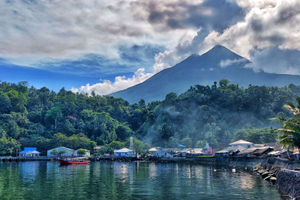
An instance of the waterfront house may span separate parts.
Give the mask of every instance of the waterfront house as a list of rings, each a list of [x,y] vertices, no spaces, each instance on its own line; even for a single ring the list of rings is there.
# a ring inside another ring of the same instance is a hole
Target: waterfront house
[[[186,153],[186,157],[197,157],[203,155],[205,155],[205,153],[204,153],[202,148],[192,148],[188,149]]]
[[[239,157],[260,157],[267,156],[272,150],[273,152],[273,148],[268,146],[259,146],[257,145],[251,148],[248,148],[241,151],[236,155]]]
[[[69,157],[74,156],[74,150],[66,147],[58,147],[54,148],[50,150],[47,151],[47,156],[50,157]]]
[[[155,148],[150,148],[149,151],[151,157],[156,158],[168,158],[173,157],[167,150],[159,147],[153,147]]]
[[[231,149],[234,150],[240,150],[254,147],[254,144],[251,142],[250,142],[243,140],[239,140],[234,142],[233,142],[229,144]]]
[[[224,150],[217,151],[215,154],[216,157],[229,157],[230,156],[230,152],[226,149],[222,149]]]
[[[79,149],[74,151],[74,156],[75,156],[78,157],[76,156],[81,157],[89,157],[90,155],[90,151],[85,149]]]
[[[268,154],[269,153],[273,151],[274,149],[272,147],[268,146],[264,146],[264,147],[257,148],[255,152],[252,154],[255,156],[266,157]]]
[[[281,151],[272,151],[267,154],[269,158],[270,157],[280,157],[281,153]]]
[[[118,149],[114,150],[114,156],[117,157],[135,157],[135,154],[133,150],[126,148],[121,148],[123,149]]]
[[[40,152],[38,152],[36,147],[24,147],[24,150],[20,152],[19,151],[19,156],[22,157],[36,157],[40,156]]]
[[[183,148],[177,149],[179,148],[173,148],[175,149],[170,149],[171,155],[172,153],[174,157],[186,157],[188,149],[187,148]]]

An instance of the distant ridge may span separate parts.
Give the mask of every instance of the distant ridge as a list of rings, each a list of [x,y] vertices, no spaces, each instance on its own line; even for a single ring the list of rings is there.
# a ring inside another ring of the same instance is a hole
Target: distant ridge
[[[245,68],[245,65],[251,63],[250,61],[243,57],[220,45],[217,45],[202,55],[197,55],[193,54],[181,62],[170,68],[168,68],[156,74],[142,83],[121,91],[111,94],[113,97],[120,97],[125,99],[132,103],[138,102],[141,98],[148,102],[157,100],[161,100],[165,98],[166,94],[173,92],[179,94],[187,90],[191,86],[198,84],[203,85],[212,85],[214,81],[218,81],[225,78],[231,82],[246,87],[250,84],[256,85],[275,86],[282,86],[291,84],[300,85],[300,76],[296,75],[274,74],[262,72],[255,72],[249,68]]]

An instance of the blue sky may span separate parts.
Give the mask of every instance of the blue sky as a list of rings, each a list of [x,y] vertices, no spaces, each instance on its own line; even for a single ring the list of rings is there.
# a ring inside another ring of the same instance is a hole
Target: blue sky
[[[62,87],[77,92],[89,93],[93,91],[100,95],[107,94],[121,90],[142,82],[156,73],[177,63],[192,54],[201,54],[217,44],[221,44],[247,58],[253,61],[252,67],[256,70],[262,70],[272,73],[300,74],[300,33],[299,29],[300,19],[300,1],[294,0],[163,0],[140,1],[136,0],[117,0],[113,1],[91,0],[80,1],[68,0],[60,1],[46,0],[42,1],[34,0],[8,0],[0,2],[0,80],[12,82],[26,81],[38,88],[44,86],[57,91]]]

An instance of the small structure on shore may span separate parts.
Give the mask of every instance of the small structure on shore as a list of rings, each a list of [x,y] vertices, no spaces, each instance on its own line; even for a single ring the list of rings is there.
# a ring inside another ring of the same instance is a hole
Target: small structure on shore
[[[215,154],[216,157],[229,157],[230,156],[230,152],[226,149],[222,149],[224,150],[217,151]]]
[[[256,147],[248,148],[241,151],[236,155],[239,157],[261,157],[265,156],[266,157],[268,153],[272,152],[273,150],[274,149],[268,146],[258,146]]]
[[[202,148],[191,148],[187,150],[186,157],[197,157],[202,155],[206,155],[205,154]]]
[[[133,150],[126,148],[121,148],[123,149],[118,149],[114,150],[114,156],[117,157],[126,157],[131,158],[136,156]]]
[[[19,151],[19,156],[22,157],[36,157],[40,156],[40,152],[38,152],[36,147],[24,147],[24,150],[20,152]]]
[[[153,147],[155,148],[150,148],[149,151],[151,157],[156,158],[169,158],[173,157],[167,150],[159,147]]]
[[[50,157],[70,157],[74,156],[74,150],[66,147],[58,147],[54,148],[50,150],[47,151],[47,156]]]

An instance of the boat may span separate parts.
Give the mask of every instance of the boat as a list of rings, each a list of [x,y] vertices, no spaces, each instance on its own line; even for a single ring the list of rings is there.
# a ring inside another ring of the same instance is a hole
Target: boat
[[[85,158],[66,158],[64,159],[59,159],[60,164],[63,165],[78,164],[88,164],[89,162],[90,161]]]

